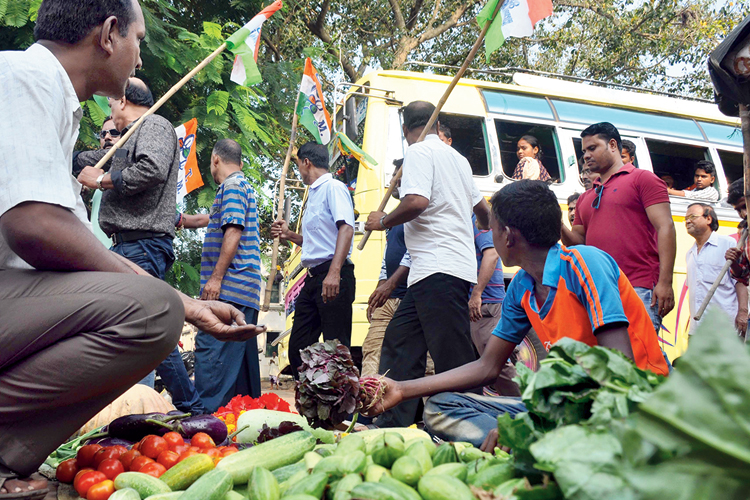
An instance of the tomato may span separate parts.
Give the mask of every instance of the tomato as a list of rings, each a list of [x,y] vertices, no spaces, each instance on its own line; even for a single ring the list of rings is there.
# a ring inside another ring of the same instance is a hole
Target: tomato
[[[86,445],[82,447],[78,450],[76,458],[78,466],[83,468],[91,466],[93,463],[93,458],[96,453],[104,447],[98,444],[92,444],[90,445]]]
[[[178,462],[180,462],[186,458],[190,456],[196,455],[199,453],[198,452],[193,450],[189,450],[184,452],[179,456],[179,458]]]
[[[157,463],[161,464],[167,469],[169,469],[175,465],[179,460],[179,454],[173,451],[168,450],[161,453],[157,458]]]
[[[128,470],[133,460],[137,457],[141,456],[141,453],[137,450],[130,450],[123,454],[119,457],[119,461],[122,463],[126,470]]]
[[[79,477],[87,472],[91,472],[95,470],[91,468],[85,468],[80,470],[76,473],[73,482],[74,485],[77,479],[78,480]]]
[[[74,486],[79,495],[85,498],[89,489],[93,486],[107,480],[107,477],[102,472],[96,471],[92,471],[84,474],[75,479]]]
[[[221,451],[215,448],[211,448],[203,451],[206,454],[213,459],[214,458],[220,457],[222,456]]]
[[[93,458],[92,466],[96,468],[105,460],[110,459],[116,459],[123,454],[120,451],[112,447],[106,447],[96,452]]]
[[[156,462],[146,464],[138,471],[141,473],[147,474],[152,476],[158,478],[167,471],[165,466],[161,464]]]
[[[216,446],[216,445],[212,438],[208,434],[200,432],[196,434],[191,438],[191,444],[200,448],[212,448]]]
[[[159,436],[155,436],[148,436],[142,440],[140,450],[141,454],[150,458],[156,459],[163,451],[169,450],[169,446],[166,440]]]
[[[115,449],[119,451],[119,455],[118,456],[123,454],[130,450],[128,450],[128,448],[122,445],[116,445],[109,448]]]
[[[186,444],[188,443],[183,443],[183,444],[172,447],[171,450],[179,455],[180,455],[190,449],[190,445]]]
[[[222,450],[222,457],[226,457],[227,456],[238,452],[239,451],[237,448],[231,447],[227,447],[226,449]]]
[[[57,468],[56,475],[57,480],[63,483],[72,483],[78,471],[77,460],[75,459],[68,459],[59,464]]]
[[[194,451],[198,453],[200,453],[203,451],[200,447],[191,445],[189,448],[189,451]]]
[[[99,466],[97,470],[105,474],[108,479],[114,480],[120,473],[125,472],[125,468],[123,464],[119,460],[110,458],[102,461]]]
[[[106,480],[101,482],[90,487],[86,495],[86,500],[106,500],[115,492],[114,484],[112,480]]]
[[[139,456],[134,459],[131,463],[129,470],[132,471],[139,471],[145,465],[149,463],[153,463],[155,461],[149,457],[143,456]]]
[[[174,451],[174,447],[185,444],[184,438],[179,433],[175,432],[168,432],[162,437],[168,444],[170,449]]]

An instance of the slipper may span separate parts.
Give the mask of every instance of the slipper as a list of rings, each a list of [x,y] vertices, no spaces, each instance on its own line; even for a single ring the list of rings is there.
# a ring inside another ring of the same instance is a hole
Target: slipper
[[[42,500],[50,490],[46,487],[42,489],[29,490],[17,492],[0,493],[0,500]],[[0,466],[0,489],[2,489],[7,481],[14,480],[20,480],[25,482],[25,478],[23,479],[16,473],[1,465]]]

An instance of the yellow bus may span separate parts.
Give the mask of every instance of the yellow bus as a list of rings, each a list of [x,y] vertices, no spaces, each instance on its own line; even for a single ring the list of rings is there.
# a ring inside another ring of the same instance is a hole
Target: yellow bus
[[[700,160],[711,160],[716,166],[716,187],[724,199],[729,182],[742,177],[742,142],[738,120],[725,117],[713,103],[625,90],[617,90],[525,73],[515,73],[511,85],[462,78],[442,110],[440,121],[451,128],[454,147],[469,160],[477,186],[487,198],[508,183],[517,164],[516,143],[521,136],[531,134],[538,138],[544,152],[543,164],[553,179],[551,186],[566,213],[568,195],[583,192],[578,159],[582,156],[580,132],[591,123],[609,121],[618,128],[623,138],[636,143],[636,166],[674,179],[674,188],[681,189],[692,184],[694,165]],[[332,170],[352,191],[357,217],[352,258],[357,279],[353,318],[352,345],[355,356],[367,333],[369,325],[366,317],[367,299],[377,284],[385,241],[385,233],[374,232],[363,251],[356,250],[368,213],[378,208],[394,170],[393,161],[403,157],[407,145],[402,135],[400,107],[415,100],[425,100],[436,104],[452,78],[430,74],[401,71],[375,71],[355,83],[336,86],[346,100],[337,110],[335,124],[377,161],[377,166],[367,166],[336,154],[332,155]],[[684,285],[686,275],[685,256],[693,241],[684,228],[684,216],[690,200],[671,196],[671,206],[677,234],[677,257],[674,272],[675,309],[665,318],[660,336],[664,350],[672,361],[687,348],[688,301]],[[291,328],[295,298],[306,275],[300,264],[300,248],[295,248],[285,266],[287,327]],[[715,205],[722,234],[735,234],[740,219],[728,204],[720,202]],[[516,270],[505,268],[506,278],[511,279]],[[391,211],[398,202],[392,199],[386,210]],[[627,221],[623,221],[622,230],[627,231]],[[287,360],[282,348],[282,364]]]

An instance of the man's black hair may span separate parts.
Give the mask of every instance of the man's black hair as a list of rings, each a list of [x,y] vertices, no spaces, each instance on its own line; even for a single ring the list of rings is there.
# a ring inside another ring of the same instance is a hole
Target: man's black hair
[[[744,178],[739,178],[730,184],[728,188],[728,192],[727,203],[734,206],[745,196],[744,189]]]
[[[75,44],[81,41],[96,27],[104,23],[106,19],[112,16],[117,17],[119,34],[123,37],[127,36],[129,24],[135,18],[132,0],[44,0],[39,8],[34,33],[34,41],[45,40]]]
[[[403,108],[403,116],[404,124],[407,130],[413,130],[419,127],[423,127],[427,124],[435,109],[434,105],[426,101],[414,101]]]
[[[569,205],[580,197],[580,193],[578,193],[576,192],[569,196],[567,200],[567,204]]]
[[[562,211],[555,195],[549,188],[546,182],[526,179],[514,182],[504,187],[494,194],[491,199],[492,212],[501,227],[507,226],[516,228],[530,245],[542,248],[549,248],[556,244],[560,237],[562,222]]]
[[[719,224],[717,216],[713,208],[709,205],[702,203],[691,203],[687,208],[689,209],[694,206],[702,207],[703,211],[703,217],[711,217],[711,222],[709,225],[710,229],[714,232],[719,229]]]
[[[301,160],[307,158],[315,167],[327,170],[329,169],[329,157],[327,147],[312,141],[310,141],[300,147],[297,153],[297,157]]]
[[[439,128],[439,132],[443,134],[446,138],[450,139],[452,138],[451,131],[450,127],[447,126],[441,123],[440,122]]]
[[[404,158],[398,158],[400,159],[395,159],[393,160],[393,164],[396,168],[400,168],[403,164]]]
[[[242,150],[240,145],[235,141],[231,139],[222,139],[216,143],[213,149],[213,153],[223,160],[225,162],[240,166],[242,165]]]
[[[104,121],[102,122],[102,126],[103,128],[103,124],[107,122],[107,121],[111,121],[112,119],[112,115],[108,115],[110,116],[106,117]]]
[[[145,83],[141,84],[141,82],[133,83],[129,79],[128,82],[125,93],[125,97],[128,102],[134,105],[146,107],[152,107],[154,104],[153,96],[151,91]]]
[[[696,165],[695,170],[702,169],[706,174],[711,175],[715,175],[716,170],[714,165],[711,161],[705,160],[700,160]]]
[[[625,139],[624,138],[621,142],[622,146],[622,150],[627,152],[631,157],[635,157],[636,149],[636,145],[632,141]]]
[[[602,122],[591,125],[583,130],[580,135],[582,138],[590,136],[597,136],[607,142],[608,144],[610,140],[615,139],[618,151],[622,151],[622,141],[619,132],[615,126],[608,122]]]

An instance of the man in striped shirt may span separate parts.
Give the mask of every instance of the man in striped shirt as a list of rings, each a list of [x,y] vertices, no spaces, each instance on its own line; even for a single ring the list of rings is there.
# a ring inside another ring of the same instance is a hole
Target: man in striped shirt
[[[209,223],[203,246],[201,262],[201,300],[218,300],[230,303],[242,311],[249,322],[256,324],[258,317],[260,286],[260,263],[259,238],[255,192],[242,172],[242,153],[240,145],[231,139],[223,139],[216,143],[211,156],[211,173],[216,183],[220,184],[209,217]],[[237,394],[259,397],[261,392],[257,342],[255,338],[242,342],[220,342],[200,331],[196,338],[196,356],[195,385],[205,406],[210,412],[214,412]]]

